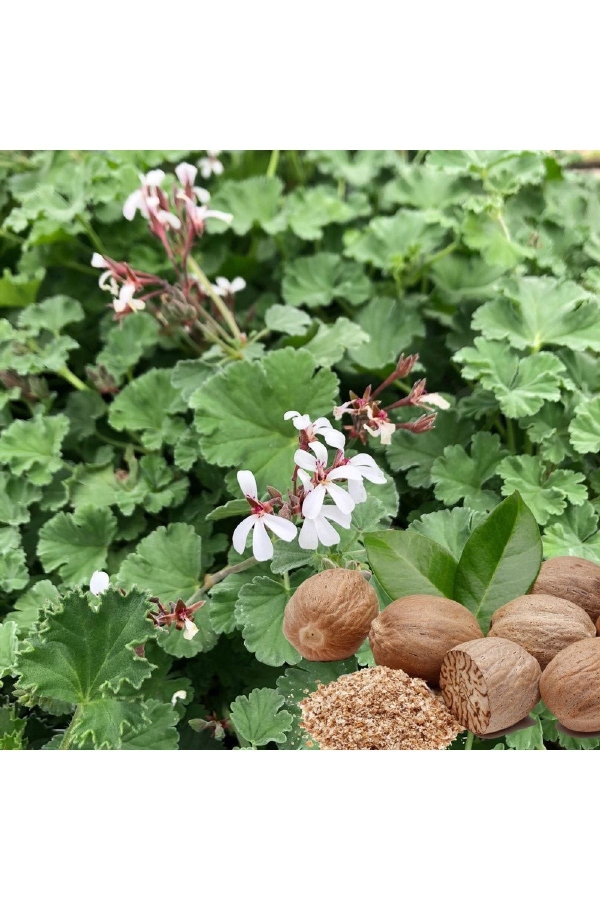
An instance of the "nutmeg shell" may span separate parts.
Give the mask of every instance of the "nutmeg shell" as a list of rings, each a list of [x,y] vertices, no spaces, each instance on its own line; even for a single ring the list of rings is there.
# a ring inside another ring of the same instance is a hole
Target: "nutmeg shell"
[[[378,597],[374,589],[358,571],[338,568],[323,571],[307,579],[295,592],[286,606],[283,624],[283,631],[287,639],[305,659],[312,661],[332,661],[345,659],[356,653],[368,634],[372,620],[378,615],[379,609]]]
[[[492,617],[489,637],[499,637],[514,641],[523,647],[538,660],[543,670],[562,649],[573,643],[595,636],[596,630],[588,614],[579,606],[562,598],[540,593],[518,597],[498,609]]]
[[[540,681],[540,688],[542,700],[563,726],[573,731],[595,733],[600,732],[600,639],[596,637],[586,639],[570,645],[558,653],[546,668]]]
[[[440,673],[440,685],[444,701],[457,720],[465,727],[477,735],[483,736],[507,730],[527,716],[540,699],[539,685],[541,670],[539,662],[519,644],[500,637],[487,637],[459,645],[445,654]]]
[[[554,557],[543,562],[537,578],[531,590],[532,594],[540,594],[550,595],[568,600],[584,609],[594,623],[600,615],[600,565],[590,560],[569,556],[567,557]]]
[[[458,644],[483,637],[481,629],[472,613],[456,601],[437,596],[425,595],[411,595],[394,601],[372,621],[369,640],[376,664],[395,669],[401,669],[409,675],[420,678],[434,685],[438,684],[442,661],[447,651]]]

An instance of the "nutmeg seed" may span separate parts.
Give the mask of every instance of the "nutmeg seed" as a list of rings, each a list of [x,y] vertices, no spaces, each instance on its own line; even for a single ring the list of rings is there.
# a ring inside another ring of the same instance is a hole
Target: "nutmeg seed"
[[[287,639],[305,659],[312,661],[332,661],[346,659],[354,654],[367,636],[372,621],[379,613],[379,603],[375,590],[358,571],[339,568],[325,570],[309,578],[296,590],[285,609],[283,625],[283,631]]]
[[[545,670],[540,681],[540,688],[543,701],[564,727],[577,732],[600,732],[600,639],[596,637],[586,639],[570,645],[558,653]]]
[[[595,628],[587,613],[579,606],[567,600],[545,594],[538,593],[518,597],[498,609],[492,617],[489,637],[499,637],[514,641],[523,647],[538,660],[542,669],[546,667],[557,653],[574,642],[595,636]]]
[[[584,609],[595,623],[600,613],[600,565],[590,560],[576,557],[554,557],[543,562],[537,578],[531,590],[532,594],[544,594],[563,598],[572,602]]]
[[[434,685],[438,684],[441,665],[446,652],[457,645],[484,636],[473,614],[459,603],[442,597],[426,595],[412,595],[394,601],[382,611],[372,623],[369,635],[369,640],[376,664],[395,669],[401,669],[409,675],[420,678]]]
[[[517,643],[498,637],[487,637],[458,645],[446,654],[441,667],[440,684],[443,699],[454,716],[466,728],[480,736],[506,730],[527,716],[540,699],[539,684],[541,670],[538,661]]]

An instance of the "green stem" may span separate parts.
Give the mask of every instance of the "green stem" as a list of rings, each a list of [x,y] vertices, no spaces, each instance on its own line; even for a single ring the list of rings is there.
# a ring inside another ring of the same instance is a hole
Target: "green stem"
[[[82,226],[89,237],[93,247],[102,255],[106,257],[107,253],[101,240],[91,225],[81,214],[77,214],[75,218]]]
[[[228,325],[235,340],[241,343],[242,341],[241,333],[233,315],[221,297],[215,291],[211,283],[201,268],[193,258],[189,256],[188,264],[205,291],[210,297],[222,316],[224,320]]]
[[[257,564],[257,561],[253,555],[239,563],[225,567],[214,574],[205,576],[204,583],[192,596],[187,602],[188,605],[193,604],[218,583],[225,579],[228,575],[241,572]]]
[[[466,738],[464,750],[472,750],[473,743],[474,739],[474,735],[472,732],[468,732],[467,738]]]
[[[69,750],[73,739],[72,734],[74,729],[81,714],[82,710],[81,706],[79,704],[75,710],[71,721],[64,734],[58,749],[61,750]]]
[[[58,370],[57,369],[57,374],[67,381],[78,390],[83,391],[89,390],[88,386],[83,382],[66,366],[65,366]]]
[[[507,434],[507,438],[509,449],[511,453],[516,454],[516,444],[514,428],[513,422],[510,418],[506,417]]]
[[[268,166],[266,173],[267,177],[271,177],[275,175],[277,168],[279,160],[280,154],[280,150],[272,150]]]
[[[456,240],[432,256],[427,259],[419,273],[419,276],[422,271],[428,268],[451,253],[458,248],[459,244]]]
[[[290,581],[290,577],[288,572],[284,572],[283,574],[284,582],[284,587],[287,593],[289,593],[291,589]]]
[[[416,154],[412,161],[412,165],[418,165],[422,163],[428,151],[426,150],[419,150]]]
[[[143,454],[148,454],[152,452],[134,442],[125,442],[114,439],[102,433],[97,429],[95,429],[95,435],[103,441],[118,448],[128,449],[131,448],[136,451]]]

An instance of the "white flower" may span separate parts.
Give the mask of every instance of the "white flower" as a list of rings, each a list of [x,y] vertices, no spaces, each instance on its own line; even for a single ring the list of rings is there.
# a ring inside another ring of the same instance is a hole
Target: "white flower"
[[[115,313],[120,314],[124,313],[128,311],[135,312],[145,309],[145,302],[140,299],[135,299],[133,295],[136,289],[136,285],[131,282],[125,282],[119,290],[119,296],[113,300],[113,306]]]
[[[333,413],[335,420],[341,420],[344,414],[348,408],[353,407],[353,401],[348,401],[338,407],[334,407]]]
[[[353,471],[359,475],[360,481],[349,481],[349,494],[357,504],[363,502],[368,498],[362,480],[365,479],[370,482],[378,484],[382,484],[386,483],[386,477],[375,461],[370,455],[364,453],[360,453],[348,461],[347,465],[352,468]]]
[[[183,635],[184,639],[188,640],[192,640],[197,633],[198,629],[192,619],[186,618],[184,622]]]
[[[100,570],[96,570],[91,577],[89,588],[90,592],[96,596],[98,596],[106,591],[109,586],[109,578],[108,574]]]
[[[376,419],[371,421],[370,425],[365,424],[365,430],[374,437],[381,437],[381,445],[390,445],[392,437],[396,429],[396,425],[388,420],[380,420]]]
[[[175,168],[175,174],[183,187],[184,191],[178,191],[176,195],[178,199],[186,199],[186,195],[185,190],[191,189],[201,204],[207,205],[210,201],[210,193],[204,188],[194,186],[195,179],[198,169],[194,166],[187,163],[182,163]]]
[[[326,474],[327,462],[327,449],[317,442],[308,443],[314,455],[302,449],[296,451],[294,458],[296,464],[302,470],[307,470],[314,473],[317,479],[317,483],[304,499],[302,507],[302,513],[305,518],[315,519],[319,515],[323,506],[326,494],[329,494],[335,505],[344,514],[350,514],[355,506],[355,501],[347,492],[333,482],[341,479],[361,481],[361,473],[347,465],[336,467]],[[306,471],[301,475],[299,470],[299,476],[305,485]]]
[[[345,528],[349,528],[351,524],[351,515],[343,513],[335,506],[323,505],[319,514],[313,518],[305,518],[299,536],[299,545],[302,549],[311,550],[316,550],[320,541],[325,546],[332,546],[340,542],[340,536],[328,520],[333,521]]]
[[[178,700],[184,701],[187,697],[187,690],[178,690],[172,695],[171,700],[172,705],[175,706]]]
[[[212,174],[219,175],[223,173],[224,169],[222,162],[217,158],[221,151],[219,150],[207,150],[207,156],[198,160],[198,165],[200,168],[201,176],[206,179],[210,177]]]
[[[172,212],[162,209],[158,209],[155,213],[156,219],[162,224],[173,229],[178,230],[182,227],[180,221]]]
[[[103,268],[107,268],[108,264],[103,256],[99,252],[94,252],[91,262],[92,267]]]
[[[186,197],[187,212],[194,225],[198,230],[202,228],[206,219],[211,217],[222,220],[228,224],[232,221],[234,215],[227,213],[210,209],[206,205],[196,206],[190,199]]]
[[[156,199],[155,189],[160,186],[165,176],[164,172],[158,169],[149,171],[146,175],[139,175],[143,187],[135,191],[127,198],[123,207],[123,214],[125,218],[131,221],[135,216],[138,209],[144,218],[149,218],[148,207],[148,201],[151,199]]]
[[[450,403],[447,401],[437,393],[430,393],[428,394],[423,394],[419,399],[419,403],[422,404],[434,406],[444,410],[450,408]]]
[[[216,277],[216,284],[212,287],[219,296],[224,297],[234,294],[243,290],[246,286],[246,282],[243,278],[239,277],[234,278],[232,282],[223,277]]]
[[[235,550],[240,554],[244,552],[250,531],[253,530],[253,554],[258,561],[263,561],[273,558],[273,546],[266,530],[268,528],[284,541],[289,542],[296,538],[297,527],[290,521],[272,513],[270,504],[263,504],[258,499],[256,481],[251,471],[243,470],[237,473],[238,482],[242,491],[249,502],[254,512],[240,523],[234,531],[232,540]]]
[[[321,417],[312,422],[308,415],[301,415],[299,412],[290,410],[284,414],[284,420],[292,419],[292,423],[296,429],[309,432],[309,439],[314,439],[315,436],[321,435],[327,444],[338,449],[343,449],[345,442],[345,436],[340,432],[334,429],[327,418]]]

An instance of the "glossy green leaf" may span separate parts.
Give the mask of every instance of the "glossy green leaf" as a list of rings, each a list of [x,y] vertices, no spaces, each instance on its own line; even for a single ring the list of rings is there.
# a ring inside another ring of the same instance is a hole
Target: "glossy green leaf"
[[[364,541],[370,567],[385,591],[392,600],[415,594],[427,594],[451,598],[456,570],[456,561],[446,549],[429,538],[414,531],[401,531],[391,530],[366,534]]]

